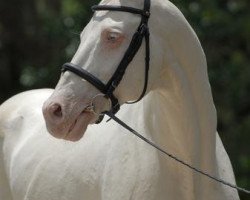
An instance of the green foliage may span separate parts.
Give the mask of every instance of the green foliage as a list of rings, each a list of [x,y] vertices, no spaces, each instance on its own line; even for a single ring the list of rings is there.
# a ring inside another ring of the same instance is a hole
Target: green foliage
[[[209,74],[218,113],[218,131],[222,137],[223,141],[230,156],[235,170],[238,184],[244,187],[250,188],[250,149],[249,145],[250,137],[250,77],[250,1],[248,0],[209,0],[193,1],[175,0],[173,3],[179,7],[186,17],[198,35],[204,48],[207,57]],[[98,2],[95,0],[55,0],[51,1],[47,0],[39,0],[35,1],[29,0],[24,1],[16,0],[10,1],[0,1],[0,102],[1,102],[17,92],[34,88],[49,87],[54,87],[60,75],[60,67],[62,63],[70,60],[78,45],[80,32],[89,20],[91,16],[91,11],[90,6]],[[242,196],[243,200],[250,199],[248,196]]]

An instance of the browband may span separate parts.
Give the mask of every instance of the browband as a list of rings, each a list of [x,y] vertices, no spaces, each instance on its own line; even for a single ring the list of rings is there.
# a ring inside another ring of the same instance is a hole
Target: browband
[[[146,10],[143,10],[131,7],[123,6],[117,6],[101,5],[95,5],[91,7],[92,9],[92,11],[113,11],[128,12],[134,14],[142,15],[142,16],[146,17],[150,17],[150,12]]]

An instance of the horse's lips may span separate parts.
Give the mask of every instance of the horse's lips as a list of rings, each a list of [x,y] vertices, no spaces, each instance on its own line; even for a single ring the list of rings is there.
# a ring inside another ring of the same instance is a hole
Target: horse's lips
[[[83,136],[88,126],[88,125],[92,123],[94,119],[93,114],[89,112],[85,112],[83,111],[72,124],[69,129],[67,133],[64,137],[63,139],[71,141],[76,141],[80,140]]]

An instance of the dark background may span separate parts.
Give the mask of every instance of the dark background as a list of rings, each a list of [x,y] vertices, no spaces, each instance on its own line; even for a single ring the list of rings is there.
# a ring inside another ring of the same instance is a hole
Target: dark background
[[[202,0],[198,1],[182,0],[176,0],[172,2],[179,7],[195,30],[199,37],[206,53],[207,57],[209,74],[213,92],[214,98],[218,113],[218,130],[231,159],[235,172],[237,180],[237,184],[243,187],[250,188],[250,77],[250,0]],[[61,64],[70,60],[76,49],[79,42],[79,34],[92,15],[90,6],[98,1],[95,0],[5,0],[0,0],[0,104],[5,100],[13,95],[22,91],[35,88],[54,87],[59,78],[60,68]],[[242,200],[250,200],[250,196],[241,195]]]

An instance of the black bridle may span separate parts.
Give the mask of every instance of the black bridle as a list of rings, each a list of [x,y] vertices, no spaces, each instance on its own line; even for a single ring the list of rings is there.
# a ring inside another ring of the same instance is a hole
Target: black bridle
[[[98,5],[93,6],[92,9],[94,11],[111,11],[126,12],[142,16],[141,17],[141,22],[132,38],[131,42],[122,59],[116,70],[110,79],[105,85],[102,81],[79,66],[75,65],[71,63],[65,63],[62,67],[62,72],[69,71],[79,76],[87,81],[94,86],[108,98],[110,99],[112,105],[110,113],[115,114],[119,111],[120,105],[118,99],[114,96],[114,92],[117,87],[120,83],[129,65],[142,45],[143,38],[145,38],[146,47],[145,66],[145,75],[144,86],[141,94],[137,100],[132,102],[128,102],[128,104],[139,102],[144,96],[147,90],[149,69],[150,59],[149,34],[148,21],[150,16],[150,12],[151,0],[144,0],[144,9],[139,9],[131,7],[123,6]],[[101,122],[102,118],[98,119],[98,123]]]

